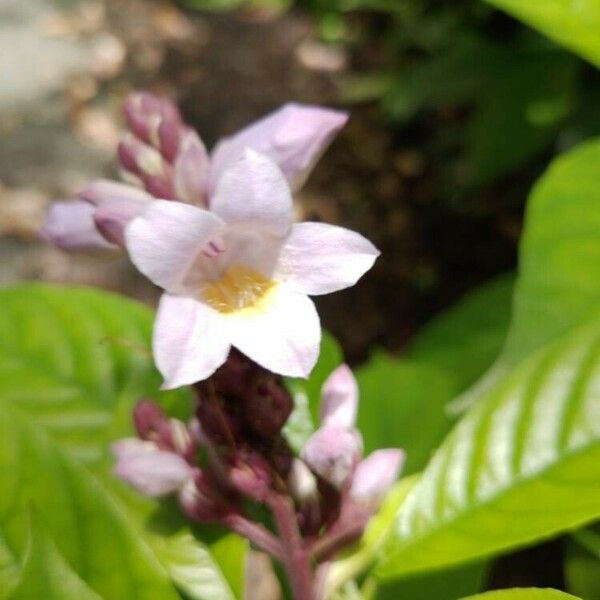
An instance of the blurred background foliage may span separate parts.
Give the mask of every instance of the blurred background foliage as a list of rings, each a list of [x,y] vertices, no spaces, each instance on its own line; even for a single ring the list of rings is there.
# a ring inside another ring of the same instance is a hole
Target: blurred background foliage
[[[596,70],[550,40],[494,8],[477,0],[311,0],[185,0],[186,6],[198,9],[223,11],[236,8],[253,14],[276,13],[292,9],[309,14],[314,20],[319,35],[324,42],[349,49],[352,57],[352,73],[342,81],[342,98],[348,104],[377,101],[381,120],[402,139],[426,138],[420,147],[442,170],[446,192],[449,198],[535,164],[536,160],[568,147],[600,131],[600,117],[595,109],[600,99],[600,78]]]

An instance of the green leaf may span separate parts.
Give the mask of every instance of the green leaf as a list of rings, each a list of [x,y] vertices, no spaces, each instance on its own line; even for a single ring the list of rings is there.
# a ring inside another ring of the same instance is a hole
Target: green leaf
[[[432,365],[406,359],[395,359],[382,352],[373,355],[367,364],[355,371],[360,392],[357,426],[363,436],[365,453],[383,447],[400,447],[406,451],[407,461],[404,468],[404,474],[411,474],[422,468],[427,463],[433,450],[443,438],[453,423],[445,413],[446,402],[451,399],[457,390],[453,376],[444,370]]]
[[[434,319],[421,330],[409,348],[407,356],[423,363],[429,363],[445,370],[456,380],[456,386],[459,391],[464,390],[481,376],[497,357],[502,347],[509,326],[511,303],[515,277],[511,273],[496,278],[470,292],[452,307]]]
[[[5,401],[0,401],[0,408],[0,521],[0,531],[4,544],[17,557],[24,554],[29,531],[29,515],[32,507],[46,526],[59,551],[75,572],[100,596],[106,598],[128,597],[135,591],[137,599],[157,598],[174,600],[178,597],[163,568],[146,543],[99,482],[81,466],[64,454],[31,420]]]
[[[29,539],[18,583],[9,596],[10,600],[103,600],[88,587],[71,568],[58,551],[54,543],[37,521],[33,520],[30,529]]]
[[[592,527],[575,532],[566,546],[564,572],[568,591],[587,599],[600,598],[600,529]]]
[[[486,569],[484,564],[476,563],[452,569],[438,571],[404,579],[385,582],[381,582],[378,587],[373,600],[395,600],[399,599],[416,600],[454,600],[467,594],[475,593],[482,589]]]
[[[579,146],[556,159],[532,190],[527,207],[524,235],[520,247],[519,274],[515,289],[512,320],[505,345],[498,361],[480,382],[459,399],[458,405],[470,405],[523,358],[552,340],[600,313],[600,139]]]
[[[596,323],[580,329],[529,357],[485,395],[454,428],[398,511],[394,535],[388,544],[377,573],[384,578],[410,574],[460,563],[490,555],[549,536],[592,520],[600,514],[600,326]]]
[[[4,433],[0,437],[0,490],[0,582],[4,573],[12,573],[26,543],[26,515],[32,505],[37,509],[60,552],[72,567],[95,591],[108,597],[130,597],[134,588],[138,598],[178,598],[166,572],[190,598],[230,600],[234,596],[207,547],[198,542],[175,507],[161,506],[134,493],[107,474],[111,461],[106,448],[111,440],[131,433],[130,410],[139,396],[157,396],[160,378],[153,365],[148,346],[153,314],[143,306],[111,294],[85,289],[44,287],[37,285],[25,285],[0,291],[0,425]],[[187,392],[160,394],[159,401],[184,413],[190,407]]]
[[[461,130],[465,135],[459,139],[465,150],[454,168],[459,183],[466,187],[481,185],[507,173],[539,154],[552,143],[562,124],[572,111],[577,90],[578,61],[565,52],[534,42],[517,40],[508,47],[471,36],[459,36],[451,45],[449,50],[401,71],[383,99],[383,108],[389,118],[406,121],[423,109],[471,108],[471,113]],[[447,144],[447,132],[443,143]]]
[[[557,590],[546,588],[512,588],[514,589],[499,590],[478,594],[461,600],[581,600],[574,596]]]
[[[600,2],[596,0],[585,0],[581,2],[572,2],[572,0],[545,0],[541,2],[537,0],[485,0],[489,3],[533,27],[600,67]]]

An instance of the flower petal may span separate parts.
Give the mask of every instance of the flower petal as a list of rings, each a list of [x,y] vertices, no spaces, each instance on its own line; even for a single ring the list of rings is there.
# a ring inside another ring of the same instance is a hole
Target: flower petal
[[[258,226],[267,233],[277,236],[285,236],[291,227],[292,215],[292,198],[286,181],[279,169],[268,157],[246,148],[241,158],[224,173],[218,184],[210,203],[211,210],[229,224],[250,224]]]
[[[354,499],[370,502],[379,500],[384,495],[397,479],[405,457],[404,452],[398,449],[382,449],[373,452],[358,464],[353,479],[350,494]]]
[[[350,428],[354,425],[356,417],[358,405],[358,386],[355,378],[351,370],[346,364],[342,364],[331,373],[323,385],[321,392],[320,419],[322,425],[328,425],[346,428]]]
[[[319,320],[314,304],[307,296],[289,290],[278,284],[270,290],[261,300],[258,305],[226,314],[223,319],[228,328],[228,336],[233,346],[265,368],[281,375],[296,377],[307,377],[314,366],[319,351],[321,332]]]
[[[344,112],[313,106],[289,103],[230,137],[223,140],[217,145],[212,154],[211,169],[211,189],[214,190],[220,178],[230,165],[236,162],[243,154],[245,148],[250,148],[266,155],[278,165],[293,190],[300,189],[313,166],[337,133],[346,123],[348,115]]]
[[[352,472],[362,452],[362,440],[357,430],[330,426],[326,426],[319,429],[311,435],[302,449],[301,457],[314,472],[336,487],[341,488]]]
[[[138,206],[145,201],[150,201],[154,198],[145,191],[134,186],[118,182],[105,179],[98,179],[85,186],[78,194],[78,198],[100,207],[107,203],[113,204],[116,200],[125,204],[132,203]]]
[[[114,474],[143,494],[150,497],[160,497],[179,491],[193,474],[192,467],[182,458],[176,454],[156,449],[147,451],[118,456],[118,461],[113,470]]]
[[[273,275],[274,279],[285,282],[296,290],[311,295],[325,294],[340,290],[354,285],[363,274],[371,268],[379,254],[374,245],[360,234],[344,228],[327,224],[306,222],[293,225],[290,235],[282,246],[277,267]]]
[[[170,389],[197,382],[208,377],[226,360],[230,347],[230,343],[222,326],[220,316],[216,311],[194,299],[163,294],[160,301],[153,334],[153,352],[157,366],[165,380],[162,389]]]
[[[171,292],[177,292],[185,275],[200,251],[223,225],[222,221],[216,216],[205,210],[183,203],[172,201],[157,200],[148,204],[142,214],[131,221],[125,231],[126,246],[132,261],[139,270],[157,285]]]
[[[178,199],[201,207],[206,204],[205,192],[207,185],[209,165],[209,159],[205,146],[197,134],[193,131],[189,131],[183,139],[174,164],[174,172],[175,188]]]
[[[40,233],[41,237],[64,250],[78,250],[117,249],[114,245],[105,239],[97,229],[93,219],[95,207],[83,201],[52,202],[47,212]]]

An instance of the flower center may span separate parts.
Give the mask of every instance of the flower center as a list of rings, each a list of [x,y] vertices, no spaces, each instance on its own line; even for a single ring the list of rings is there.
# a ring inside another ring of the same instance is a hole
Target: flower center
[[[255,306],[273,286],[274,282],[266,278],[261,274],[247,267],[240,265],[232,265],[216,280],[203,285],[201,290],[204,301],[212,307],[222,313],[228,313]]]

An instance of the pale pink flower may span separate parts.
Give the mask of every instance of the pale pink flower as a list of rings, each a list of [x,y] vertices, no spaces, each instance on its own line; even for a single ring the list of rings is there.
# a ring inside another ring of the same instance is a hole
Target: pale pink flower
[[[348,365],[342,364],[330,374],[321,389],[320,426],[306,442],[301,452],[301,457],[313,471],[337,488],[342,488],[353,472],[362,454],[362,437],[354,427],[358,404],[358,385]]]
[[[117,460],[113,473],[141,493],[150,497],[161,497],[182,491],[187,483],[193,479],[194,469],[180,456],[171,451],[161,450],[154,442],[140,440],[136,438],[126,438],[113,444],[111,448],[113,454]]]
[[[355,471],[349,495],[355,500],[363,502],[378,502],[395,482],[402,467],[405,457],[404,452],[398,449],[381,449],[373,452],[358,464]]]
[[[314,305],[308,296],[330,293],[353,285],[372,265],[379,253],[371,243],[359,234],[340,227],[318,223],[293,224],[291,195],[286,180],[277,166],[267,157],[247,149],[243,157],[222,176],[212,198],[210,211],[179,202],[153,201],[127,226],[125,235],[128,252],[137,268],[166,292],[161,299],[153,334],[153,347],[156,363],[165,380],[164,388],[173,388],[207,378],[224,362],[232,345],[264,368],[283,375],[307,377],[316,361],[320,342],[320,324]]]
[[[359,395],[357,382],[350,368],[343,364],[332,372],[322,387],[320,413],[321,425],[306,442],[301,452],[302,459],[313,471],[338,489],[350,489],[350,497],[361,504],[376,505],[396,480],[404,460],[404,453],[397,449],[383,449],[375,451],[361,461],[362,447],[362,438],[355,426]]]
[[[198,135],[184,123],[176,106],[169,101],[144,93],[131,95],[125,102],[124,110],[129,130],[119,145],[118,153],[124,177],[131,185],[103,180],[95,181],[79,193],[77,201],[51,206],[43,228],[43,236],[64,249],[117,248],[123,245],[123,230],[126,224],[142,210],[145,202],[157,198],[179,201],[206,208],[210,206],[212,196],[223,173],[242,158],[247,147],[264,154],[278,165],[293,190],[299,188],[320,156],[347,120],[347,113],[318,107],[290,103],[218,143],[210,155]],[[83,201],[92,204],[86,210]]]

